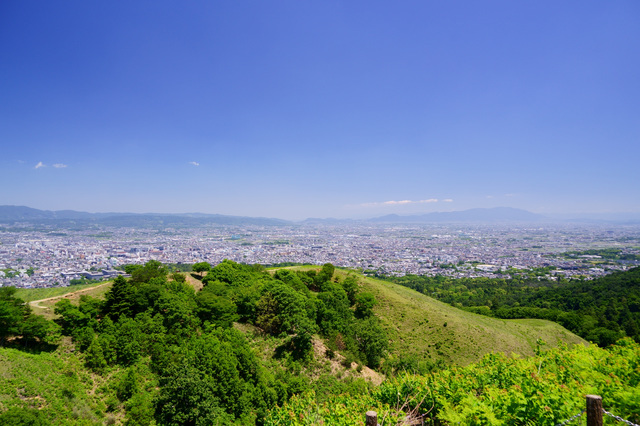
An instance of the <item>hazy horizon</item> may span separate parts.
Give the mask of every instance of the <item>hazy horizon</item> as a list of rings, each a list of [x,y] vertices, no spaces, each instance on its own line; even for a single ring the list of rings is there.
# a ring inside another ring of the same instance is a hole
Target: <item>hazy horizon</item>
[[[403,215],[506,206],[546,215],[640,214],[640,170],[635,161],[640,153],[640,28],[637,24],[640,2],[629,0],[612,3],[578,2],[515,2],[497,1],[483,2],[296,2],[171,3],[145,1],[120,5],[71,1],[60,4],[11,2],[0,5],[0,48],[4,54],[0,74],[1,203],[42,209],[96,212],[191,212],[298,220],[310,217],[361,218],[395,214]]]
[[[434,213],[437,214],[458,213],[476,210],[494,209],[513,209],[524,212],[530,213],[534,213],[527,210],[503,206],[488,208],[474,208],[459,210],[420,212],[405,214],[391,213],[379,215],[340,217],[322,217],[313,215],[300,218],[288,218],[273,216],[239,215],[227,215],[232,216],[254,218],[263,218],[283,220],[295,222],[309,220],[352,220],[356,221],[374,219],[384,217],[388,215],[396,215],[400,217],[405,217],[426,215]],[[611,213],[588,213],[539,215],[541,220],[548,221],[556,221],[563,222],[569,220],[619,221],[640,221],[640,213],[628,212],[615,212]],[[107,215],[111,214],[156,215],[223,215],[216,212],[188,211],[176,211],[172,212],[156,211],[142,211],[138,212],[128,211],[93,211],[69,209],[52,210],[50,209],[37,209],[37,210],[57,212],[68,211],[73,211],[79,213],[100,214]],[[0,207],[21,207],[33,208],[29,206],[9,206],[5,205]]]

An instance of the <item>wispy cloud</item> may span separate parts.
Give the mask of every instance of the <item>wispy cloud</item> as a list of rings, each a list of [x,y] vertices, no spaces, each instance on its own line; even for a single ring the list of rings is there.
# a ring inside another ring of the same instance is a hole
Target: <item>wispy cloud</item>
[[[187,164],[190,164],[194,166],[198,166],[200,165],[199,163],[194,161],[191,161]]]
[[[406,205],[413,204],[436,203],[438,202],[438,199],[427,199],[423,200],[405,200],[393,201],[395,200],[380,202],[366,203],[360,205],[364,207],[387,206]]]
[[[453,199],[447,198],[449,199],[443,199],[442,202],[448,202],[446,203],[453,202]]]
[[[35,169],[37,169],[42,168],[47,166],[44,164],[40,161],[40,163],[39,161],[35,167]]]
[[[53,167],[56,168],[65,168],[68,166],[66,165],[61,163],[60,163],[53,164]]]

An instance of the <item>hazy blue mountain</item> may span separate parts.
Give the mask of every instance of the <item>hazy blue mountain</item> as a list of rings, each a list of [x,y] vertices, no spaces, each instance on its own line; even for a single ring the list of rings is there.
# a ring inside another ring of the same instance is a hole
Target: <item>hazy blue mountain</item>
[[[61,225],[100,225],[130,227],[179,227],[196,226],[212,224],[227,225],[262,225],[269,226],[290,224],[290,222],[280,219],[233,216],[214,214],[191,213],[179,214],[169,214],[147,213],[143,214],[125,213],[89,213],[70,210],[52,211],[35,209],[23,206],[0,206],[0,223],[9,223],[22,222]]]
[[[436,212],[417,215],[400,216],[396,214],[392,214],[380,217],[369,219],[370,222],[408,223],[428,223],[469,222],[491,223],[502,222],[540,222],[549,220],[544,216],[520,209],[505,207],[498,207],[496,208],[478,208],[460,211],[444,212]]]

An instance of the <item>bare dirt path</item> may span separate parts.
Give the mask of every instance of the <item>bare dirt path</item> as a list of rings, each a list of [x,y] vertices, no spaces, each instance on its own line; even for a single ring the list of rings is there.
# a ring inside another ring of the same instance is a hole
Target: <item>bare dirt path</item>
[[[106,283],[98,285],[97,286],[71,292],[61,295],[42,299],[29,302],[29,304],[32,308],[45,309],[50,309],[46,306],[41,306],[40,303],[49,301],[54,300],[59,300],[65,298],[74,300],[79,298],[82,293],[92,292],[99,288],[113,284],[110,282],[106,282]]]

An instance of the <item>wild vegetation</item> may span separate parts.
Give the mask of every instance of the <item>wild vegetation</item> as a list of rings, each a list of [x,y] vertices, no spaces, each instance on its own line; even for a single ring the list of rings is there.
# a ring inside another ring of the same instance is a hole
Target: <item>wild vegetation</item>
[[[452,367],[425,375],[404,374],[387,381],[369,393],[355,397],[347,395],[334,395],[321,405],[314,402],[314,394],[310,392],[292,397],[285,405],[270,411],[265,424],[274,426],[285,425],[335,424],[340,425],[362,425],[365,411],[376,410],[380,425],[406,424],[405,420],[424,420],[427,425],[531,425],[552,426],[560,424],[585,409],[585,394],[597,394],[603,397],[603,408],[634,423],[640,422],[640,369],[640,345],[627,338],[606,349],[592,345],[588,347],[579,345],[570,349],[564,346],[547,350],[540,344],[534,357],[521,358],[497,353],[486,355],[479,363],[461,367]],[[617,424],[612,418],[607,417],[604,424]]]
[[[112,283],[79,289],[70,294],[44,293],[54,306],[55,323],[33,313],[12,288],[0,289],[0,320],[4,331],[0,353],[0,424],[164,424],[168,425],[233,424],[362,424],[364,412],[373,408],[386,415],[384,424],[395,424],[408,415],[421,415],[433,424],[522,424],[545,413],[549,421],[560,420],[577,406],[584,389],[597,391],[606,374],[615,385],[616,410],[625,415],[639,406],[637,391],[638,345],[626,340],[607,352],[596,347],[552,348],[563,342],[575,344],[583,341],[550,321],[491,318],[460,310],[398,285],[336,269],[330,263],[320,267],[303,265],[272,269],[226,261],[212,268],[208,263],[195,264],[185,274],[154,261],[126,268],[132,278],[117,277]],[[592,384],[579,382],[587,376],[584,365],[601,365]],[[574,396],[561,404],[551,396],[566,393]],[[31,303],[46,315],[49,304]],[[487,355],[491,351],[528,356]],[[545,352],[539,337],[548,342],[551,349]],[[624,385],[633,390],[622,395]]]
[[[131,278],[117,277],[102,300],[83,294],[76,305],[65,297],[55,305],[56,325],[30,313],[28,305],[13,297],[14,288],[3,289],[3,307],[16,307],[12,320],[17,326],[2,328],[25,341],[32,338],[26,325],[35,319],[71,337],[76,348],[81,352],[84,365],[93,375],[118,377],[104,392],[104,407],[94,407],[99,416],[124,414],[127,424],[148,424],[155,421],[160,424],[259,424],[270,408],[283,403],[294,394],[310,388],[309,377],[299,373],[313,362],[313,335],[319,334],[327,339],[330,351],[340,351],[348,364],[357,360],[371,367],[378,367],[388,342],[372,310],[376,300],[369,294],[360,292],[355,277],[348,277],[341,281],[334,279],[334,267],[328,263],[319,270],[300,271],[278,270],[272,275],[263,268],[226,261],[213,268],[205,264],[194,265],[194,275],[202,280],[204,287],[197,293],[182,273],[170,273],[160,262],[151,261],[143,266],[130,268]],[[274,351],[279,362],[268,369],[243,333],[233,328],[233,323],[247,323],[279,342]],[[366,385],[352,381],[339,384],[326,379],[317,383],[319,389],[337,387],[341,389],[359,388]],[[44,342],[45,336],[37,335],[38,343]],[[14,407],[10,415],[17,415]]]

